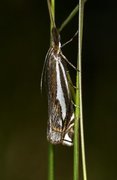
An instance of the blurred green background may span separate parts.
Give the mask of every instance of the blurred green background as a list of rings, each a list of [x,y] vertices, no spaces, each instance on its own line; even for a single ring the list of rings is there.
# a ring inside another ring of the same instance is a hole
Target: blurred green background
[[[0,180],[47,180],[47,156],[48,144],[46,140],[46,126],[48,117],[47,112],[47,103],[45,91],[41,96],[40,89],[40,77],[45,56],[49,46],[49,16],[46,1],[29,0],[22,0],[18,1],[12,0],[5,0],[0,2]],[[87,2],[85,7],[84,24],[83,51],[83,91],[84,113],[84,121],[86,148],[86,153],[88,177],[89,180],[113,180],[117,179],[116,169],[117,171],[117,127],[117,70],[116,71],[117,63],[117,19],[116,4],[105,2],[92,0]],[[56,180],[72,180],[73,170],[73,164],[72,160],[73,154],[73,148],[59,146],[55,146],[55,156]],[[61,0],[56,2],[56,22],[58,27],[77,4],[77,0],[71,1],[63,1]],[[76,64],[77,46],[77,38],[71,43],[62,49],[67,58],[74,64]],[[73,36],[77,29],[77,17],[75,17],[63,31],[61,35],[62,42],[65,42]],[[75,72],[70,67],[71,76],[75,82]]]

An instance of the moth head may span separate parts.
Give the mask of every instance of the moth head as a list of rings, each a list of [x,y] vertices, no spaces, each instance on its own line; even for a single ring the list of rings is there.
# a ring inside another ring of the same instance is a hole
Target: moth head
[[[60,48],[61,47],[60,38],[60,33],[59,35],[58,31],[56,27],[53,27],[52,30],[52,46]]]

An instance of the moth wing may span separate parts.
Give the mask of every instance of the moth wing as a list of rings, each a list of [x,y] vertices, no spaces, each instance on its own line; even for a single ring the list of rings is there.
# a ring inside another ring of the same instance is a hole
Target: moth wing
[[[55,56],[54,52],[52,52],[48,60],[46,78],[47,76],[47,80],[48,102],[48,111],[49,117],[47,134],[48,140],[55,144],[58,143],[62,143],[63,140],[66,134],[66,132],[69,128],[69,127],[73,120],[73,112],[74,114],[73,106],[71,98],[71,94],[69,89],[69,85],[66,72],[66,65],[64,61],[63,62],[63,58],[59,53],[58,56]]]
[[[41,73],[40,86],[41,91],[42,93],[43,83],[43,79],[45,82],[45,78],[46,74],[45,76],[46,72],[46,68],[48,61],[49,58],[52,50],[52,48],[49,48],[49,49],[46,55],[43,66],[42,73]]]

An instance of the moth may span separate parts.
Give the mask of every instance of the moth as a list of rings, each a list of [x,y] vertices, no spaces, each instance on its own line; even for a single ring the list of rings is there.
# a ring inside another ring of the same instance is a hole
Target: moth
[[[44,68],[42,73],[41,84],[42,84],[43,75],[45,75],[46,79],[47,90],[48,98],[48,113],[47,134],[47,139],[50,143],[55,144],[61,144],[69,146],[73,145],[74,125],[74,109],[72,101],[72,98],[70,90],[69,85],[67,74],[67,69],[66,62],[73,66],[67,59],[63,54],[61,49],[60,36],[54,22],[51,34],[51,45],[47,53],[45,60]],[[50,12],[50,5],[48,1],[49,10]],[[50,17],[52,18],[52,16],[50,13]]]

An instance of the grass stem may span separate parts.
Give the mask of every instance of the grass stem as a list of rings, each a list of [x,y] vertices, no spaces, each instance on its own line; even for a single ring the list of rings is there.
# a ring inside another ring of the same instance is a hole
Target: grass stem
[[[61,25],[59,29],[59,32],[61,32],[65,27],[73,18],[77,13],[79,9],[79,5],[77,5],[69,15],[64,21]],[[84,0],[85,3],[87,0]]]
[[[53,145],[49,143],[48,148],[48,180],[54,180],[54,152]]]
[[[77,63],[77,67],[79,70],[76,75],[76,88],[77,86],[76,93],[76,106],[75,117],[74,140],[74,175],[73,180],[79,180],[79,146],[79,128],[80,126],[81,138],[81,149],[82,159],[83,175],[83,179],[86,180],[87,180],[86,166],[85,153],[84,137],[83,124],[83,113],[82,96],[82,46],[83,28],[83,23],[84,5],[85,0],[79,0],[79,17],[78,22],[79,26],[78,43],[78,52]],[[80,117],[80,122],[79,120]],[[79,107],[81,108],[78,108]]]
[[[48,148],[48,180],[54,180],[54,146],[53,145],[49,143]],[[51,10],[53,18],[54,20],[55,18],[55,0],[51,0],[50,5],[51,3]],[[52,25],[53,27],[52,20],[50,23],[50,33],[51,33]],[[50,35],[51,38],[51,34]],[[51,39],[50,40],[51,42]]]
[[[82,45],[83,29],[83,24],[84,8],[84,0],[79,0],[79,35],[78,39],[79,43],[79,51],[78,51],[79,56],[78,60],[79,58],[79,71],[80,69],[79,77],[79,81],[80,97],[80,125],[81,141],[81,147],[82,161],[83,175],[83,179],[86,180],[87,180],[86,164],[85,155],[85,148],[84,135],[83,120],[83,110],[82,95],[82,73],[81,71],[82,67],[81,69],[82,63]]]

